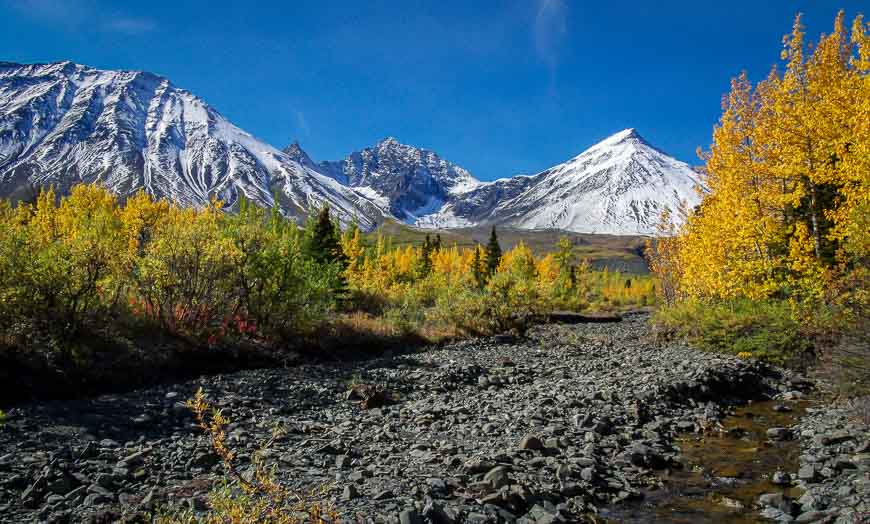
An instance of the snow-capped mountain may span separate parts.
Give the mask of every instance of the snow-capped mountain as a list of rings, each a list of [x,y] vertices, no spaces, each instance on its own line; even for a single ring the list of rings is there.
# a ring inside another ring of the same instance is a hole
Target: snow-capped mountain
[[[314,162],[297,142],[280,151],[240,129],[200,99],[159,76],[144,72],[99,70],[69,62],[24,65],[0,61],[0,197],[30,196],[36,187],[52,185],[62,192],[79,182],[103,184],[123,197],[142,190],[187,206],[201,206],[218,197],[231,209],[242,195],[263,206],[278,206],[285,215],[299,219],[328,203],[344,224],[353,220],[369,231],[390,217],[417,227],[445,228],[495,224],[531,229],[553,229],[612,234],[652,234],[663,208],[677,209],[682,201],[691,206],[698,202],[699,175],[685,164],[652,147],[631,129],[616,133],[572,159],[533,176],[519,176],[480,183],[468,171],[434,153],[387,138],[340,161]]]
[[[701,200],[696,188],[701,186],[700,176],[685,163],[672,158],[649,144],[633,129],[626,129],[607,138],[570,160],[532,176],[517,176],[482,184],[447,203],[436,212],[418,219],[415,224],[422,227],[461,227],[485,224],[501,224],[526,229],[560,229],[583,233],[630,234],[650,235],[654,233],[664,207],[675,211],[684,203],[691,207]]]
[[[415,224],[419,217],[431,214],[480,184],[468,171],[442,158],[434,152],[399,143],[394,137],[387,137],[373,147],[351,153],[344,160],[321,162],[318,166],[321,172],[381,202],[383,210],[399,220],[411,224]],[[290,156],[304,165],[311,158],[295,143],[284,150]]]
[[[313,163],[301,163],[235,126],[198,97],[171,84],[166,78],[144,72],[99,70],[69,62],[26,65],[2,62],[0,66],[0,196],[15,196],[35,186],[53,185],[63,192],[76,182],[101,183],[124,197],[140,190],[190,206],[202,206],[215,196],[232,208],[241,194],[263,206],[279,205],[286,215],[300,218],[327,202],[344,223],[356,217],[361,226],[371,230],[383,218],[381,210],[370,198],[313,169]]]

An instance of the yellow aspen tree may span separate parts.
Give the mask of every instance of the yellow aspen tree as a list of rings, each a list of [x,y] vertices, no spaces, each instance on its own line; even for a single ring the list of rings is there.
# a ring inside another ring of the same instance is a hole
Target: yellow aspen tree
[[[688,296],[722,298],[742,297],[759,298],[782,294],[812,300],[820,300],[844,256],[840,248],[863,236],[865,228],[854,226],[862,214],[853,210],[867,207],[868,140],[867,41],[865,24],[859,16],[853,24],[851,38],[847,37],[844,14],[837,15],[832,33],[823,36],[809,55],[800,16],[796,18],[791,33],[784,38],[785,69],[781,76],[775,69],[754,87],[743,74],[732,82],[732,90],[723,101],[723,114],[714,130],[710,152],[705,154],[707,194],[676,237],[655,242],[651,264],[661,278],[662,273],[678,274],[677,288]]]

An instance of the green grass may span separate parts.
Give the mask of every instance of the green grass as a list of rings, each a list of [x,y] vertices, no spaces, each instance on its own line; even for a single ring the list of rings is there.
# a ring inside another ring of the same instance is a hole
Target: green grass
[[[790,305],[782,301],[754,301],[743,299],[724,302],[687,301],[661,309],[653,316],[653,322],[658,333],[666,338],[682,338],[691,345],[700,349],[756,358],[776,364],[803,367],[810,359],[814,347],[812,334],[806,332],[795,318]]]
[[[2,410],[0,410],[0,425],[4,424],[6,422],[7,418],[7,417],[6,413]]]

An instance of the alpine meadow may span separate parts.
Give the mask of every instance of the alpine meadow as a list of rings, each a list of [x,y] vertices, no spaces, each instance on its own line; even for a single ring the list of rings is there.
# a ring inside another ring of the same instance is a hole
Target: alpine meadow
[[[469,2],[271,2],[75,2],[0,2],[0,121],[0,522],[168,524],[474,524],[796,522],[846,524],[870,522],[870,23],[852,6],[761,4],[740,0],[723,5],[634,1],[614,6],[547,0],[513,0],[497,5]],[[269,145],[296,135],[288,147]]]

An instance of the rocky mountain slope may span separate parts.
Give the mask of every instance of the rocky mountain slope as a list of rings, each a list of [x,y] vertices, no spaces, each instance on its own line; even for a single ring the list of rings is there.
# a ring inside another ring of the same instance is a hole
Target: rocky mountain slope
[[[328,203],[345,223],[356,216],[362,225],[371,229],[383,216],[379,208],[366,196],[343,185],[239,129],[198,97],[171,84],[166,78],[144,72],[99,70],[68,62],[25,65],[0,62],[0,196],[17,196],[29,191],[31,187],[53,185],[63,192],[76,182],[101,183],[123,196],[142,190],[187,206],[202,206],[217,197],[232,207],[242,195],[264,206],[279,205],[287,216],[302,217],[309,210]]]
[[[517,176],[479,185],[456,200],[449,202],[437,212],[419,219],[417,225],[432,227],[459,227],[484,224],[498,224],[527,229],[558,229],[588,233],[653,235],[662,212],[666,207],[673,211],[682,205],[695,206],[701,199],[695,188],[701,184],[699,175],[686,164],[668,156],[648,143],[633,129],[625,129],[592,146],[576,157],[533,176]]]
[[[168,79],[145,72],[99,70],[69,62],[26,65],[0,62],[0,197],[27,197],[38,187],[52,185],[64,192],[75,183],[102,183],[123,197],[142,190],[187,206],[203,206],[216,197],[232,208],[242,195],[264,206],[279,206],[284,214],[299,219],[328,203],[344,224],[354,219],[367,231],[389,219],[424,228],[452,228],[496,224],[525,229],[559,229],[585,233],[652,234],[663,208],[677,209],[683,201],[692,206],[700,199],[694,189],[700,178],[688,165],[663,154],[630,129],[607,138],[570,160],[533,176],[518,176],[484,183],[475,179],[467,170],[440,157],[437,153],[406,145],[391,137],[340,160],[315,163],[296,142],[281,152],[234,125],[200,98],[171,84]]]
[[[385,211],[404,223],[415,224],[420,218],[440,209],[448,202],[460,199],[462,195],[481,184],[468,171],[442,158],[434,152],[399,143],[394,137],[388,137],[372,147],[351,153],[343,160],[322,162],[316,167],[323,173],[380,201]],[[308,155],[300,148],[297,142],[285,149],[287,154],[301,163],[310,162]]]

